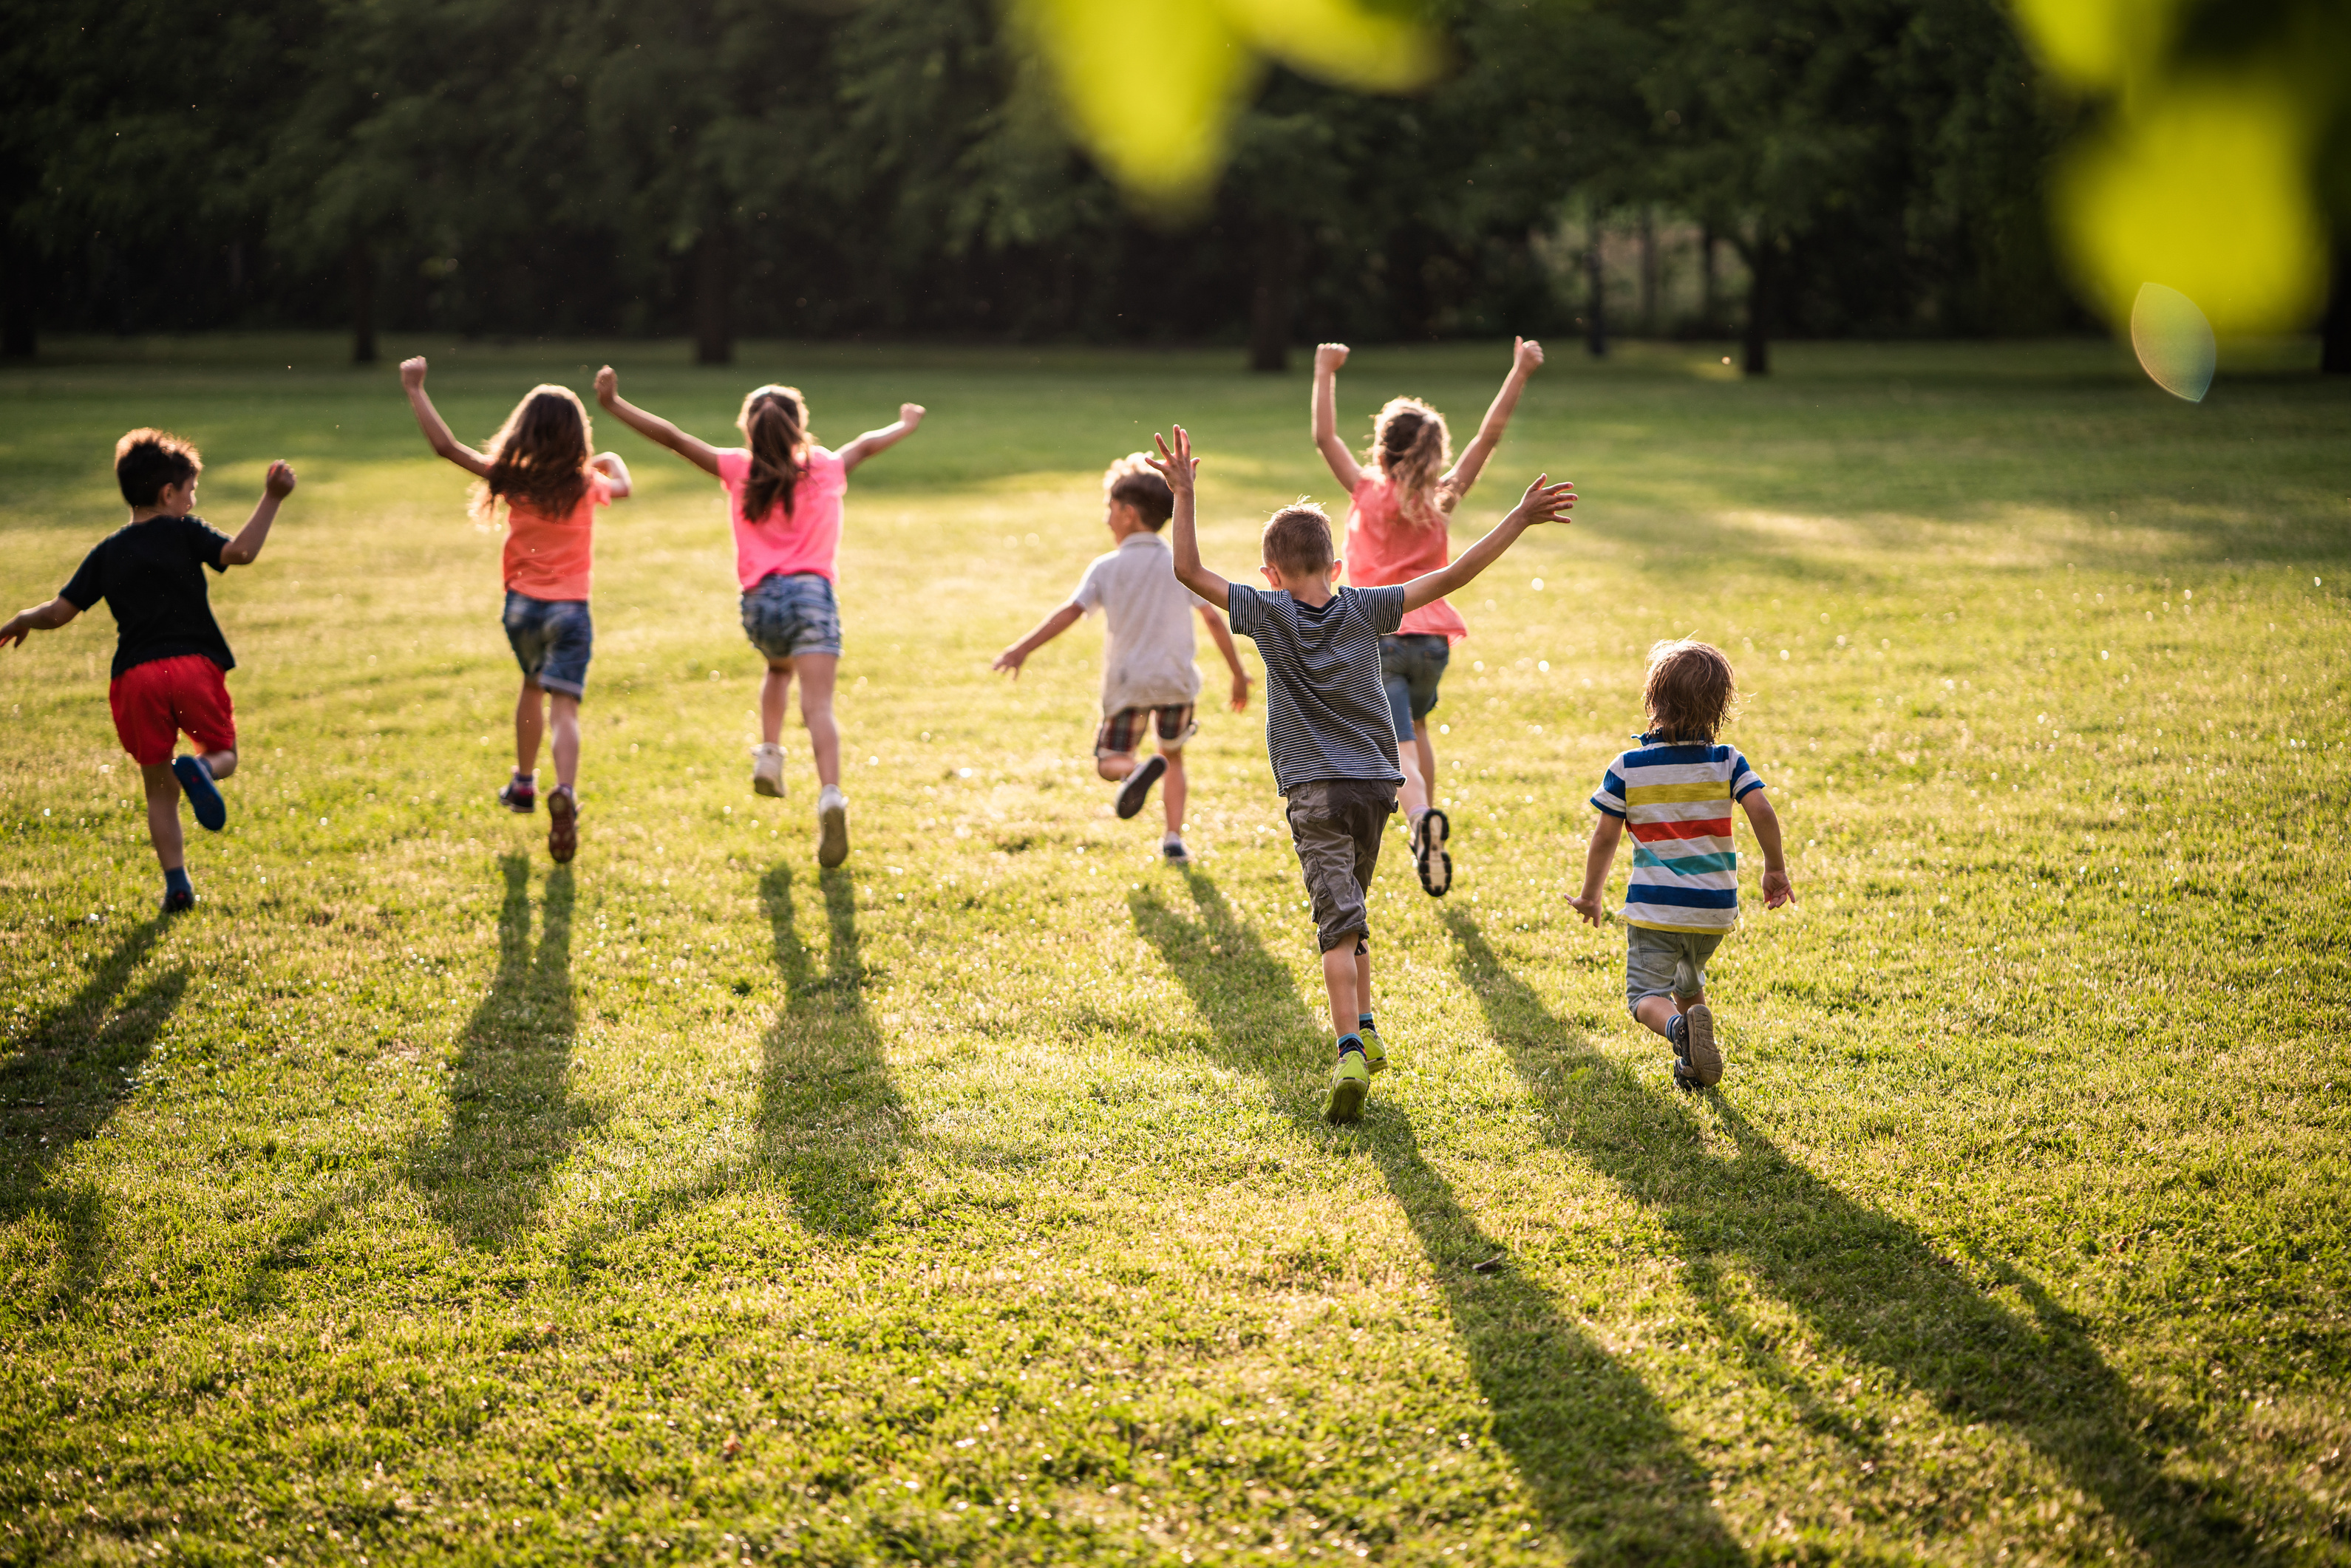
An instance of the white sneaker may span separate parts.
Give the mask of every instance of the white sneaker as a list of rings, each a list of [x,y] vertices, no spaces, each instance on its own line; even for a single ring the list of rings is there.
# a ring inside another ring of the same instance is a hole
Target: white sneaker
[[[839,866],[846,859],[849,849],[845,797],[836,785],[825,785],[820,792],[818,807],[820,839],[818,855],[820,866],[829,869]]]
[[[755,793],[765,797],[780,798],[786,793],[783,772],[784,759],[781,746],[774,744],[762,744],[753,747],[754,764],[752,784]]]
[[[1186,847],[1179,836],[1168,835],[1163,839],[1162,849],[1164,862],[1169,866],[1183,867],[1190,865],[1191,857]]]

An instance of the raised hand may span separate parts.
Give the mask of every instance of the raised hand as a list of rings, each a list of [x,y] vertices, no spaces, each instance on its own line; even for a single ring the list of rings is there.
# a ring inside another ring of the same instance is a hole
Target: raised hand
[[[909,433],[918,426],[927,413],[925,406],[909,402],[902,404],[899,413],[900,421]]]
[[[594,392],[600,405],[610,409],[617,399],[617,374],[608,363],[599,369],[594,379]]]
[[[1314,371],[1318,373],[1333,373],[1345,363],[1351,353],[1350,348],[1343,343],[1326,342],[1318,345],[1315,351]],[[1539,362],[1541,351],[1537,350],[1537,358]]]
[[[1530,486],[1509,519],[1526,525],[1562,520],[1576,500],[1572,481],[1548,486],[1546,475],[1540,475]]]
[[[293,492],[297,485],[297,476],[290,465],[283,460],[276,460],[270,465],[265,476],[265,488],[266,495],[273,498],[281,500]],[[423,361],[421,358],[408,362],[418,366],[418,381],[422,381]]]
[[[1155,458],[1146,455],[1145,462],[1167,482],[1173,494],[1180,495],[1191,492],[1198,463],[1192,455],[1187,432],[1180,425],[1171,425],[1174,444],[1171,448],[1168,437],[1155,434],[1155,442],[1160,455]]]
[[[415,356],[403,361],[398,368],[403,390],[413,391],[422,387],[425,380],[427,369],[427,360],[423,356]]]
[[[1544,362],[1544,353],[1540,342],[1531,339],[1519,338],[1514,340],[1513,371],[1522,376],[1530,374]]]

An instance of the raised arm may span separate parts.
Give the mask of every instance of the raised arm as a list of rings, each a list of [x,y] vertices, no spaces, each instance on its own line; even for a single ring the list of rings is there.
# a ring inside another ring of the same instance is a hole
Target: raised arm
[[[611,497],[615,500],[625,498],[632,494],[632,480],[624,462],[616,453],[607,452],[594,457],[590,464],[604,476]]]
[[[1172,427],[1174,444],[1172,450],[1166,438],[1154,434],[1159,455],[1145,461],[1168,482],[1174,502],[1171,529],[1175,572],[1179,581],[1219,610],[1229,608],[1229,584],[1226,580],[1203,569],[1197,547],[1194,481],[1197,464],[1191,455],[1187,433],[1179,425]]]
[[[1464,587],[1497,560],[1529,526],[1562,519],[1575,501],[1572,482],[1547,486],[1547,476],[1538,476],[1517,506],[1488,534],[1442,570],[1413,579],[1405,584],[1405,611],[1410,612]]]
[[[427,366],[426,359],[419,355],[404,361],[399,368],[402,383],[417,423],[434,453],[478,478],[487,477],[491,465],[479,452],[457,441],[430,399],[424,386]]]
[[[223,568],[250,564],[260,554],[282,500],[294,490],[297,481],[291,466],[281,460],[273,462],[265,475],[265,492],[243,528],[221,549],[221,561]]]
[[[999,653],[991,665],[993,671],[1009,673],[1017,680],[1025,660],[1040,647],[1067,631],[1082,618],[1084,612],[1077,603],[1071,602],[1059,607],[1029,633]]]
[[[1228,705],[1233,712],[1241,713],[1247,710],[1251,678],[1242,662],[1226,620],[1206,606],[1200,606],[1198,612],[1229,671],[1230,684]]]
[[[1500,441],[1531,372],[1543,362],[1543,351],[1538,340],[1515,339],[1512,368],[1486,413],[1475,437],[1441,482],[1451,490],[1457,500],[1468,494]]]
[[[643,436],[671,450],[714,476],[718,473],[717,450],[667,421],[631,405],[617,393],[617,374],[609,364],[599,369],[594,384],[599,403]]]
[[[845,474],[854,470],[862,461],[885,450],[912,434],[919,426],[926,412],[922,405],[905,403],[901,406],[899,420],[891,425],[866,432],[854,439],[839,453]]]
[[[1346,344],[1322,343],[1316,349],[1311,402],[1311,423],[1312,438],[1340,486],[1350,495],[1362,479],[1362,471],[1351,452],[1336,433],[1335,375],[1351,353]]]
[[[58,629],[81,613],[81,608],[60,595],[43,604],[22,611],[0,626],[0,646],[16,646],[25,642],[31,632]]]

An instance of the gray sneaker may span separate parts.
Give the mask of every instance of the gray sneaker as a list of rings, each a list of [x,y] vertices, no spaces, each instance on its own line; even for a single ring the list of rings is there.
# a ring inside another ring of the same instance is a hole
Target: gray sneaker
[[[1687,1061],[1688,1076],[1697,1087],[1712,1087],[1720,1081],[1723,1065],[1715,1038],[1713,1019],[1708,1006],[1702,1002],[1694,1005],[1682,1015],[1685,1035],[1678,1052]]]

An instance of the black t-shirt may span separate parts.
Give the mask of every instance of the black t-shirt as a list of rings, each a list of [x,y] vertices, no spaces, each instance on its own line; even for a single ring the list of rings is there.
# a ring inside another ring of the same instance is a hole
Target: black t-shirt
[[[85,612],[104,598],[118,624],[118,644],[110,676],[117,678],[138,664],[189,654],[207,656],[225,672],[235,668],[235,660],[211,612],[203,567],[223,571],[222,550],[230,539],[198,518],[160,515],[120,528],[90,551],[59,595]]]

